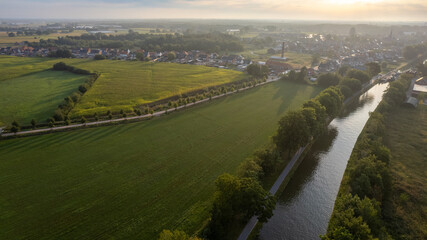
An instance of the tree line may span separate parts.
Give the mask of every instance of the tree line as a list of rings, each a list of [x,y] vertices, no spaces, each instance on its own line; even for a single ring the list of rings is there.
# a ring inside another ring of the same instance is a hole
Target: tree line
[[[334,86],[338,86],[345,98],[347,98],[351,96],[362,88],[362,85],[368,83],[371,79],[373,77],[377,75],[381,72],[381,67],[379,63],[371,62],[366,64],[367,71],[365,71],[354,69],[349,66],[341,66],[337,72],[325,73],[318,75],[317,81],[319,85],[325,87]],[[282,76],[281,80],[289,81],[306,84],[308,71],[304,65],[299,72],[292,70],[289,73]]]
[[[88,91],[99,77],[100,77],[100,73],[91,73],[90,71],[74,67],[66,64],[62,62],[59,62],[53,65],[53,70],[58,71],[66,71],[77,74],[89,75],[89,78],[83,84],[79,85],[78,90],[74,92],[69,96],[65,97],[63,102],[59,105],[54,114],[52,118],[48,119],[49,124],[52,128],[56,121],[65,121],[66,125],[70,125],[70,119],[68,115],[73,108],[79,101],[82,95]]]
[[[199,50],[209,52],[240,52],[244,50],[243,46],[238,38],[230,35],[217,32],[204,34],[166,34],[162,35],[146,34],[140,34],[129,30],[129,34],[109,35],[101,33],[93,34],[83,34],[80,36],[67,36],[56,39],[41,40],[36,43],[30,43],[28,44],[34,47],[60,47],[62,46],[70,48],[76,47],[95,48],[106,48],[133,49],[137,48],[144,49],[151,51],[182,51]]]
[[[386,206],[391,193],[392,183],[389,162],[391,157],[390,150],[383,143],[383,136],[385,132],[384,118],[395,108],[401,105],[404,101],[406,97],[406,92],[413,76],[409,75],[402,75],[398,80],[390,84],[375,112],[372,113],[354,148],[348,164],[329,224],[326,235],[322,236],[323,240],[366,239],[391,239],[390,230],[395,231],[386,227],[385,220],[388,214]]]

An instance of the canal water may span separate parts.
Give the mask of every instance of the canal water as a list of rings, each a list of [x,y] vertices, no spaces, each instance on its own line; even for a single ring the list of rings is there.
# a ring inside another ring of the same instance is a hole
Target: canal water
[[[329,126],[327,132],[316,141],[311,149],[294,174],[292,178],[283,192],[278,198],[273,217],[268,222],[264,224],[260,232],[260,239],[265,240],[306,240],[319,239],[319,235],[325,234],[339,188],[347,163],[356,141],[365,124],[369,117],[369,112],[373,112],[381,100],[384,91],[388,85],[386,84],[377,84],[359,98],[359,100],[347,106],[342,115],[333,120]]]

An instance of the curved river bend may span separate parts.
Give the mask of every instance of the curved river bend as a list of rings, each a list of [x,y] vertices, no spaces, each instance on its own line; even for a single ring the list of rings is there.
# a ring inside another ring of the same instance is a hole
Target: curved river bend
[[[344,172],[348,161],[356,141],[366,122],[369,118],[369,112],[373,112],[381,100],[384,91],[389,84],[377,84],[359,98],[359,100],[346,107],[343,116],[338,117],[331,122],[327,132],[316,141],[310,151],[297,169],[289,183],[283,192],[279,197],[273,217],[268,222],[264,224],[260,232],[260,239],[267,240],[283,239],[290,240],[306,240],[319,239],[319,234],[325,234]]]

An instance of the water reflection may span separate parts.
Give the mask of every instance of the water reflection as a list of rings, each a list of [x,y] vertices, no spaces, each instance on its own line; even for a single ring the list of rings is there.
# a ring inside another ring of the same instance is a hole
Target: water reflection
[[[285,204],[293,199],[298,193],[307,181],[309,181],[313,174],[312,173],[316,168],[318,164],[321,155],[329,150],[332,144],[338,133],[337,129],[331,125],[320,137],[321,141],[316,141],[313,145],[309,152],[295,173],[293,180],[296,184],[292,184],[288,185],[277,201],[281,204]]]
[[[325,233],[342,177],[346,167],[349,156],[360,133],[369,117],[369,112],[374,111],[381,99],[384,91],[388,85],[385,84],[375,86],[353,103],[347,106],[340,116],[332,121],[327,132],[317,140],[312,148],[295,173],[293,177],[284,191],[279,197],[274,214],[270,221],[264,225],[260,232],[260,238],[265,240],[284,239],[292,240],[317,239],[319,235]]]

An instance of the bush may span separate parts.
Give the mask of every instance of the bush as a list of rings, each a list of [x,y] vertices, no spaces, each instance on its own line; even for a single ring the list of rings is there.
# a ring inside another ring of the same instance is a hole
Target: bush
[[[104,60],[107,58],[103,55],[98,54],[94,56],[94,60]]]
[[[66,70],[67,66],[66,64],[62,62],[59,62],[53,65],[53,69],[58,71],[62,71]]]
[[[89,88],[89,85],[85,83],[85,84],[80,85],[78,89],[83,95]]]
[[[385,163],[377,160],[376,156],[372,155],[365,158],[360,159],[355,167],[351,170],[350,175],[350,179],[349,183],[351,188],[351,192],[353,195],[357,195],[362,198],[367,197],[371,198],[375,198],[377,201],[382,202],[384,196],[391,186],[391,177],[388,169]]]
[[[53,119],[54,117],[55,121],[62,121],[64,120],[64,116],[63,112],[59,109],[57,109],[54,114]]]

